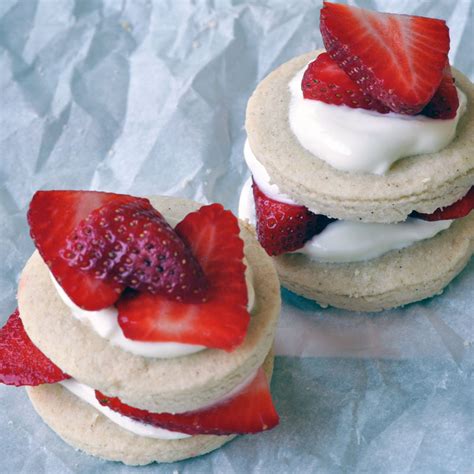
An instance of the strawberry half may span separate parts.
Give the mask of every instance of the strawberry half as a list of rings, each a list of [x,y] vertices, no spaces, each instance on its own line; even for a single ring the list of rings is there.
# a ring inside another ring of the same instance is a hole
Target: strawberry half
[[[440,85],[449,49],[449,30],[444,20],[415,16],[380,13],[341,4],[324,2],[320,18],[320,29],[327,52],[360,88],[366,93],[379,100],[393,111],[405,114],[415,114],[421,111],[431,99]]]
[[[253,180],[253,192],[256,210],[257,221],[256,228],[259,242],[269,255],[274,256],[294,251],[302,247],[310,239],[315,235],[321,232],[332,220],[322,215],[314,214],[305,207],[283,203],[270,198],[263,193]]]
[[[161,342],[178,342],[222,349],[230,351],[243,342],[249,322],[247,287],[245,278],[244,251],[243,241],[239,236],[240,229],[237,220],[230,211],[226,211],[220,204],[201,207],[198,211],[189,214],[176,227],[176,231],[189,245],[203,270],[209,285],[206,296],[200,303],[194,304],[175,302],[158,295],[126,293],[117,302],[119,323],[126,337],[133,340]]]
[[[32,342],[25,331],[17,308],[9,318],[7,322],[0,330],[0,383],[16,386],[34,386],[45,384],[55,383],[70,378],[69,376],[65,374],[42,353]]]
[[[437,209],[431,214],[425,214],[416,212],[412,213],[412,217],[416,217],[428,221],[448,220],[461,218],[468,215],[474,208],[474,185],[465,196],[451,205],[446,207]]]
[[[279,418],[272,401],[268,383],[264,370],[260,368],[255,377],[249,384],[234,396],[216,405],[200,410],[178,414],[162,413],[153,413],[126,405],[117,398],[109,398],[96,390],[96,398],[101,404],[123,415],[138,421],[160,428],[192,435],[203,434],[223,435],[255,433],[270,429],[278,424]]]
[[[304,98],[321,101],[328,104],[338,105],[345,105],[352,108],[362,108],[368,110],[372,110],[382,113],[389,113],[390,109],[369,95],[364,93],[360,88],[338,65],[327,53],[322,53],[314,61],[310,63],[304,74],[302,82],[302,89]]]
[[[429,117],[439,119],[451,119],[455,117],[459,106],[459,99],[455,84],[455,80],[452,76],[449,64],[447,64],[444,70],[440,86],[431,100],[422,111],[422,114]]]
[[[206,285],[203,273],[187,246],[166,222],[159,212],[153,209],[148,200],[125,195],[87,191],[39,191],[33,196],[28,214],[32,237],[40,253],[58,282],[75,304],[87,310],[97,310],[113,305],[126,287],[148,292],[164,294],[177,299],[187,298],[193,300],[202,298]]]

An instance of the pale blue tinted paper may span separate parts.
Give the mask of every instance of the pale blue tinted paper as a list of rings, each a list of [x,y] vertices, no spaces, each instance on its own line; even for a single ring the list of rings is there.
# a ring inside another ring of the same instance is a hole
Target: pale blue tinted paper
[[[322,44],[318,28],[320,3],[316,1],[236,1],[0,0],[0,289],[0,323],[14,310],[17,279],[32,249],[25,214],[31,195],[39,188],[99,189],[143,195],[166,194],[188,197],[203,202],[220,201],[235,211],[240,189],[248,174],[242,158],[245,105],[256,84],[280,63]],[[440,297],[374,316],[327,309],[284,291],[284,305],[276,344],[278,353],[272,390],[282,421],[276,430],[256,436],[242,437],[210,455],[168,466],[149,465],[142,472],[173,473],[283,473],[290,472],[345,473],[466,473],[474,467],[473,339],[473,304],[474,266],[472,262]],[[22,389],[0,387],[0,472],[11,473],[131,472],[135,469],[94,459],[71,449],[39,420]],[[474,79],[472,1],[392,1],[350,2],[382,10],[446,18],[451,30],[451,62]]]

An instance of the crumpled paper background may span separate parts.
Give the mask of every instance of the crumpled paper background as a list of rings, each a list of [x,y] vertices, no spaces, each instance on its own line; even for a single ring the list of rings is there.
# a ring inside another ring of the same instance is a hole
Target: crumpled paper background
[[[33,0],[0,0],[0,293],[0,323],[14,310],[17,280],[22,267],[33,249],[24,216],[31,196],[39,188],[97,189],[140,194],[173,194],[205,202],[220,201],[235,211],[240,188],[248,174],[242,158],[245,104],[257,83],[275,67],[296,55],[322,45],[318,28],[320,1],[266,1]],[[473,304],[474,262],[439,297],[378,315],[356,314],[334,309],[326,309],[283,290],[284,303],[277,341],[278,354],[273,385],[274,396],[282,421],[272,432],[240,438],[212,454],[178,464],[143,467],[142,472],[173,473],[284,473],[288,472],[347,473],[467,473],[474,468]],[[0,386],[0,472],[10,473],[130,472],[135,469],[94,459],[71,449],[38,419],[23,390]],[[395,1],[355,1],[349,3],[381,10],[446,18],[451,30],[451,62],[474,79],[473,32],[473,9],[471,0]]]

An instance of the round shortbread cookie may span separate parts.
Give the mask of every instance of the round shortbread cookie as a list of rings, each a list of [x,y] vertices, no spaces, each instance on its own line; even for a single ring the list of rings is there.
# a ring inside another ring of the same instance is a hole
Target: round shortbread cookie
[[[451,143],[438,153],[419,155],[402,159],[395,163],[386,175],[380,176],[372,174],[352,173],[337,170],[302,147],[289,126],[289,105],[291,97],[288,84],[294,76],[322,51],[314,51],[293,59],[276,69],[259,84],[248,103],[246,118],[246,128],[251,148],[257,159],[264,165],[273,183],[277,184],[281,191],[297,202],[328,216],[340,219],[357,220],[368,222],[401,222],[414,210],[425,213],[432,213],[435,209],[449,205],[465,195],[474,182],[474,86],[464,75],[453,69],[457,85],[468,97],[468,107],[457,126],[457,135]]]
[[[455,221],[451,227],[430,239],[424,240],[404,249],[392,251],[380,257],[363,262],[343,263],[324,263],[313,261],[301,254],[287,254],[273,258],[283,286],[298,294],[314,300],[323,305],[329,305],[355,311],[379,311],[421,300],[439,293],[465,266],[474,252],[474,211],[469,216]]]
[[[154,462],[172,462],[204,454],[218,448],[236,436],[198,435],[176,440],[162,440],[138,436],[118,426],[94,408],[74,395],[58,384],[53,384],[27,388],[28,395],[36,411],[47,424],[54,431],[66,442],[74,447],[87,453],[107,460],[118,461],[131,465],[142,465]],[[265,361],[265,370],[270,380],[273,368],[273,354],[269,354]]]
[[[145,358],[125,351],[101,337],[89,326],[74,318],[59,296],[50,278],[48,268],[36,251],[23,270],[18,292],[19,311],[26,331],[36,346],[64,371],[82,383],[93,387],[110,396],[117,396],[129,405],[155,412],[181,412],[196,409],[212,403],[222,397],[260,366],[273,343],[280,306],[280,287],[277,275],[271,259],[260,246],[251,231],[241,222],[241,236],[245,243],[245,253],[247,261],[252,270],[255,295],[255,303],[246,337],[242,345],[232,352],[214,349],[207,349],[191,355],[170,359]],[[155,197],[150,199],[154,206],[168,218],[182,219],[188,213],[200,207],[196,202],[167,197]]]

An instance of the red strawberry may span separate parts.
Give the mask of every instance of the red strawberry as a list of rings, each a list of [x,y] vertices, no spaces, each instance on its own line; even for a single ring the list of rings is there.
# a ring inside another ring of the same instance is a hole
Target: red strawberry
[[[341,4],[324,2],[324,6],[321,11],[320,28],[324,44],[329,54],[360,88],[366,93],[379,100],[393,111],[406,114],[415,114],[421,111],[434,95],[441,81],[449,49],[449,30],[443,20],[433,19],[415,16],[380,13]]]
[[[279,418],[272,401],[268,383],[264,371],[260,367],[255,377],[242,391],[228,399],[216,405],[196,411],[177,414],[163,413],[153,413],[123,404],[118,398],[110,398],[96,391],[96,398],[102,404],[123,415],[144,423],[165,429],[193,435],[204,434],[225,435],[255,433],[270,429],[278,424]]]
[[[245,336],[249,320],[249,314],[246,307],[248,299],[243,260],[243,242],[239,236],[240,229],[237,220],[230,211],[225,211],[221,205],[213,204],[187,215],[183,221],[177,225],[176,232],[188,243],[207,277],[209,286],[206,296],[200,304],[179,303],[157,295],[129,293],[123,295],[117,303],[119,314],[119,323],[125,336],[130,339],[143,341],[180,342],[227,350],[231,350],[241,344]]]
[[[147,200],[124,195],[86,191],[39,191],[33,197],[28,214],[32,237],[40,253],[55,277],[68,295],[78,306],[88,310],[96,310],[113,305],[127,285],[140,291],[160,292],[176,298],[202,298],[205,282],[201,269],[185,244]]]
[[[451,119],[455,117],[459,106],[459,100],[456,88],[449,64],[447,64],[444,70],[443,77],[440,85],[432,99],[425,107],[422,112],[423,115],[434,118],[441,119]]]
[[[304,243],[323,230],[332,220],[322,215],[314,214],[305,207],[283,203],[272,199],[265,195],[253,181],[253,192],[256,209],[257,222],[256,229],[259,242],[269,255],[275,256],[284,253],[291,252],[303,247]]]
[[[356,83],[349,78],[349,77],[327,53],[322,53],[311,63],[310,63],[303,76],[302,85],[303,96],[307,99],[319,100],[328,104],[341,105],[345,105],[354,108],[362,108],[368,110],[373,110],[383,113],[389,113],[390,109],[377,100],[362,91]]]
[[[9,318],[7,322],[0,330],[0,383],[17,386],[35,386],[48,383],[54,383],[70,378],[65,374],[42,353],[32,342],[25,331],[17,308]]]
[[[474,207],[474,185],[465,196],[451,205],[444,208],[440,208],[436,210],[431,214],[424,214],[416,212],[412,213],[412,216],[428,221],[433,221],[455,219],[461,218],[468,215]]]

